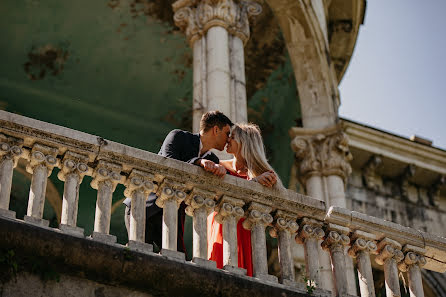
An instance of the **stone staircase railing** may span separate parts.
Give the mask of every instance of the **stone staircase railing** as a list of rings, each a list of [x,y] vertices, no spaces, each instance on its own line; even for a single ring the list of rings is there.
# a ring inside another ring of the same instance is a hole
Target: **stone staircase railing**
[[[177,251],[177,209],[183,200],[187,205],[186,213],[193,217],[193,263],[207,267],[215,267],[215,262],[207,261],[207,233],[206,218],[211,210],[217,211],[219,220],[223,223],[224,252],[224,269],[234,273],[244,273],[237,265],[237,219],[245,217],[244,227],[252,231],[253,277],[277,284],[277,278],[268,274],[266,254],[266,232],[267,226],[271,235],[278,238],[279,259],[281,270],[280,284],[291,285],[295,284],[294,266],[291,254],[292,240],[304,245],[306,261],[306,277],[320,284],[318,251],[321,247],[330,253],[333,270],[334,287],[339,295],[347,294],[347,281],[345,271],[345,257],[357,258],[361,296],[375,296],[370,255],[375,254],[377,263],[384,266],[387,296],[399,296],[398,270],[407,271],[412,296],[424,296],[420,268],[441,272],[446,272],[446,239],[356,212],[336,207],[328,208],[324,202],[287,190],[271,190],[253,182],[231,176],[219,179],[205,172],[199,167],[110,141],[81,132],[6,112],[0,110],[0,216],[15,218],[15,213],[9,210],[12,175],[19,158],[27,160],[27,170],[32,176],[27,212],[24,221],[35,225],[48,226],[48,221],[42,219],[47,180],[55,166],[59,168],[58,178],[65,182],[61,218],[59,229],[63,232],[82,237],[84,233],[77,225],[79,186],[85,174],[92,177],[91,186],[97,190],[96,211],[92,239],[116,244],[116,237],[109,234],[112,196],[118,182],[126,187],[125,196],[132,199],[128,248],[145,253],[152,253],[152,246],[144,243],[145,225],[145,200],[149,193],[156,192],[159,196],[157,203],[163,209],[162,254],[171,257],[184,259],[184,254]]]

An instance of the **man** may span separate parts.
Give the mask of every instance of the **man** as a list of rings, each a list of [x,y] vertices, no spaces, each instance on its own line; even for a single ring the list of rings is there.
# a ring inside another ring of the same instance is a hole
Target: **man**
[[[223,166],[219,165],[219,158],[209,149],[216,149],[221,151],[224,149],[230,134],[230,127],[234,124],[224,114],[218,111],[210,111],[203,115],[200,122],[200,132],[195,134],[177,129],[171,131],[166,137],[160,149],[159,155],[190,163],[201,167],[205,170],[219,177],[225,176],[226,170]],[[155,203],[157,197],[153,192],[149,197],[146,203],[146,219],[145,242],[154,244],[155,247],[161,248],[162,228],[162,209],[158,207]],[[185,204],[182,203],[178,211],[178,232],[177,251],[185,252],[183,236],[185,215]],[[126,204],[125,219],[127,233],[129,230],[130,208],[131,199],[127,198],[123,203]]]

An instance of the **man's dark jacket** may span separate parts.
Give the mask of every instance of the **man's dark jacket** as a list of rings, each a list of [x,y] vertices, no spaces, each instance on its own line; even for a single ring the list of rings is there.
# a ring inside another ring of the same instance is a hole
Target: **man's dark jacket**
[[[218,164],[219,160],[217,156],[210,151],[198,158],[200,147],[200,135],[177,129],[175,129],[168,134],[165,139],[158,154],[162,156],[171,158],[193,164],[200,159],[205,159],[210,160]],[[158,207],[155,203],[157,196],[151,193],[146,203],[146,228],[145,241],[148,243],[154,243],[160,247],[161,247],[162,209]],[[179,220],[178,221],[178,251],[185,251],[183,236],[185,213],[185,205],[183,202],[178,211]],[[128,197],[124,202],[128,207],[131,200]]]

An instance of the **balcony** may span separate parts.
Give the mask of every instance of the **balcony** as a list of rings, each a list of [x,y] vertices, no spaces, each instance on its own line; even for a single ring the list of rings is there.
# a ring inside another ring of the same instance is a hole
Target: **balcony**
[[[5,112],[0,110],[0,238],[1,246],[14,253],[10,258],[37,257],[59,274],[62,282],[53,284],[55,292],[70,283],[98,289],[98,283],[106,286],[101,290],[121,290],[121,295],[149,296],[153,295],[274,296],[305,296],[310,293],[320,296],[331,296],[331,292],[313,287],[321,282],[319,270],[319,252],[321,248],[330,254],[333,281],[337,296],[347,296],[346,256],[354,258],[357,266],[361,296],[374,296],[371,260],[382,266],[385,273],[387,296],[399,296],[398,270],[407,272],[409,289],[413,296],[424,296],[420,269],[446,272],[446,239],[357,212],[337,207],[330,207],[321,201],[289,190],[272,190],[255,183],[228,175],[223,179],[216,178],[195,166],[78,131]],[[125,186],[124,195],[132,199],[129,239],[126,245],[119,244],[110,232],[111,203],[117,184]],[[27,171],[32,175],[27,212],[23,220],[16,219],[16,214],[9,209],[13,170],[20,159],[25,160]],[[163,208],[163,243],[159,253],[155,253],[151,245],[144,243],[145,213],[144,208],[146,197],[151,191],[159,194],[157,204]],[[47,180],[54,168],[59,168],[58,178],[65,183],[59,228],[51,228],[43,216]],[[215,263],[207,260],[207,241],[206,218],[211,209],[217,211],[224,228],[224,270],[217,269]],[[93,232],[87,235],[77,224],[79,187],[85,175],[92,178],[91,187],[97,190],[97,196]],[[183,200],[187,206],[186,213],[193,218],[193,252],[191,261],[186,261],[185,255],[176,250],[177,208]],[[236,221],[242,217],[246,218],[244,228],[251,230],[254,277],[246,277],[244,270],[237,268],[237,242]],[[293,239],[304,247],[307,284],[296,282],[291,248]],[[279,277],[268,274],[267,256],[267,234],[277,238],[280,269]],[[3,291],[12,296],[32,287],[28,276],[19,274],[11,263],[10,274],[16,274],[17,280],[7,279]]]

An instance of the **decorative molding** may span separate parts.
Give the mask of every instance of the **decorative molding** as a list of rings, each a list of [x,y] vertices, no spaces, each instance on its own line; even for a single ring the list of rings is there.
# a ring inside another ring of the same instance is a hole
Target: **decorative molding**
[[[43,145],[37,143],[33,145],[30,156],[30,161],[26,167],[26,171],[31,174],[33,174],[35,168],[39,166],[47,167],[48,173],[48,178],[51,174],[53,168],[59,165],[59,160],[57,159],[58,149],[54,147],[50,147]]]

